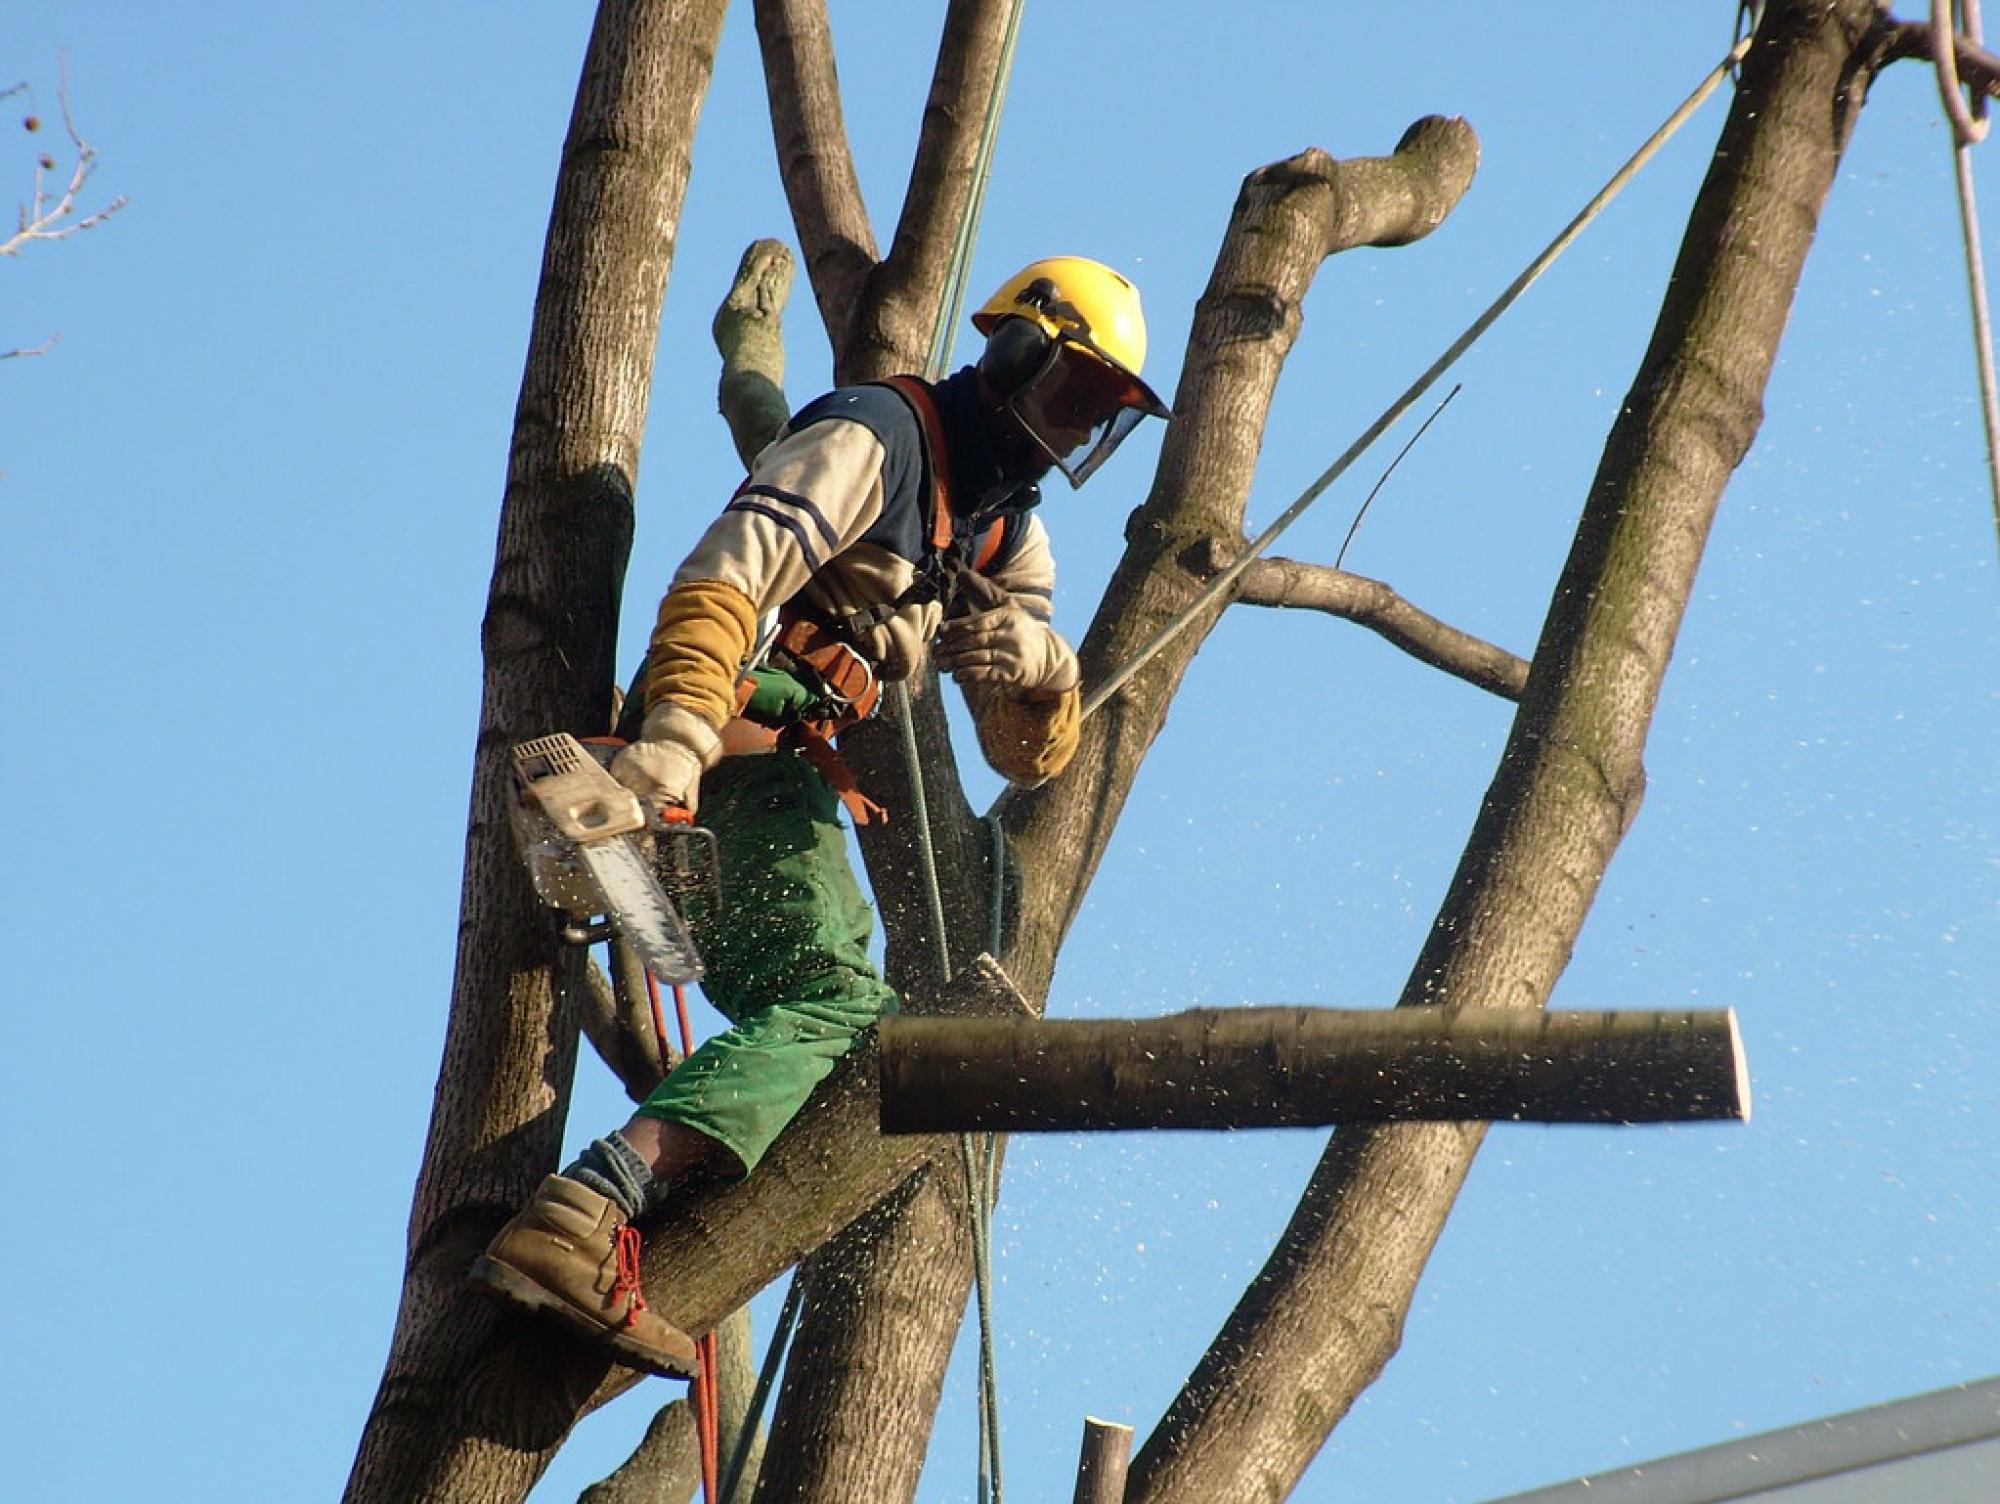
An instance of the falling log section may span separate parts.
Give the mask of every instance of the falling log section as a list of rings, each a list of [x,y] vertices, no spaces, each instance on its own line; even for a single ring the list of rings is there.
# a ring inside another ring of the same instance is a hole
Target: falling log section
[[[1733,1011],[1538,1011],[1407,1008],[1357,1010],[1257,1007],[1196,1010],[1154,1019],[1037,1021],[891,1017],[880,1028],[881,1127],[885,1133],[1292,1127],[1371,1122],[1488,1120],[1557,1123],[1628,1123],[1748,1118],[1748,1074]]]

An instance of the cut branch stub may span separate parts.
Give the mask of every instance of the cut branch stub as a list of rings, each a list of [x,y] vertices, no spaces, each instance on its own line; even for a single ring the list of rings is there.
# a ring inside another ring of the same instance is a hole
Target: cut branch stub
[[[1369,1122],[1494,1120],[1605,1123],[1747,1118],[1749,1107],[1747,1074],[1733,1012],[1518,1012],[1513,1010],[1244,1008],[1193,1010],[1164,1018],[1129,1020],[889,1019],[880,1030],[881,1125],[885,1133],[995,1132],[1292,1127]]]
[[[1133,1436],[1132,1427],[1086,1416],[1085,1427],[1073,1504],[1122,1504]]]

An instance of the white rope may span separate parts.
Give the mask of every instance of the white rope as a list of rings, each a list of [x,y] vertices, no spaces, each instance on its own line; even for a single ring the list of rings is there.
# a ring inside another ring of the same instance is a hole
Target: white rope
[[[1210,579],[1193,600],[1084,700],[1081,715],[1089,717],[1197,615],[1227,589],[1376,439],[1406,413],[1456,360],[1533,284],[1727,77],[1754,40],[1746,35],[1540,254],[1408,389],[1226,568]]]
[[[998,1397],[991,1306],[991,1216],[997,1193],[997,1146],[993,1135],[986,1134],[982,1148],[973,1135],[959,1135],[960,1160],[965,1177],[979,1334],[977,1501],[981,1504],[1001,1504],[1001,1468],[998,1419]],[[973,167],[966,211],[957,230],[924,374],[928,382],[940,381],[950,360],[996,144],[1001,109],[1010,80],[1024,0],[1013,0]],[[902,744],[917,826],[917,843],[941,982],[948,983],[953,975],[941,887],[907,685],[900,680],[893,686],[892,701],[902,728]],[[996,886],[1002,879],[997,862],[992,877]]]
[[[1952,128],[1954,167],[1980,391],[1990,489],[1993,500],[1996,530],[2000,530],[2000,395],[1996,395],[1996,379],[1990,316],[1969,148],[1984,139],[1990,123],[1962,98],[1955,60],[1956,31],[1952,20],[1950,0],[1932,0],[1930,38],[1944,110]],[[1963,0],[1961,10],[1966,38],[1977,46],[1981,40],[1978,0]]]

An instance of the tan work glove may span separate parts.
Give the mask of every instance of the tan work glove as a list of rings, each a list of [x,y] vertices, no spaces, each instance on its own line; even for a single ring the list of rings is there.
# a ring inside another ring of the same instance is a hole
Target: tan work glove
[[[939,668],[950,673],[963,689],[979,685],[1001,688],[1019,697],[1056,696],[1079,686],[1080,672],[1073,649],[1052,629],[1017,606],[1010,605],[950,620],[939,631],[934,652]]]
[[[638,740],[620,751],[609,766],[613,777],[656,807],[681,806],[691,813],[697,808],[700,775],[720,757],[720,737],[701,717],[673,702],[665,700],[648,710]]]

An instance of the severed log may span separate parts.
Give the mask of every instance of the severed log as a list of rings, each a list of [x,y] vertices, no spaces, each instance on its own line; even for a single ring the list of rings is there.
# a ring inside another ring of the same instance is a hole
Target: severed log
[[[1086,1416],[1085,1427],[1073,1504],[1123,1504],[1133,1432],[1132,1427]]]
[[[886,1019],[879,1030],[880,1118],[884,1133],[1071,1131],[1155,1128],[1218,1129],[1406,1121],[1506,1121],[1622,1123],[1748,1118],[1747,1071],[1733,1011],[1524,1011],[1419,1007],[1352,1010],[1260,1007],[1194,1010],[1162,1018],[1126,1020]]]

